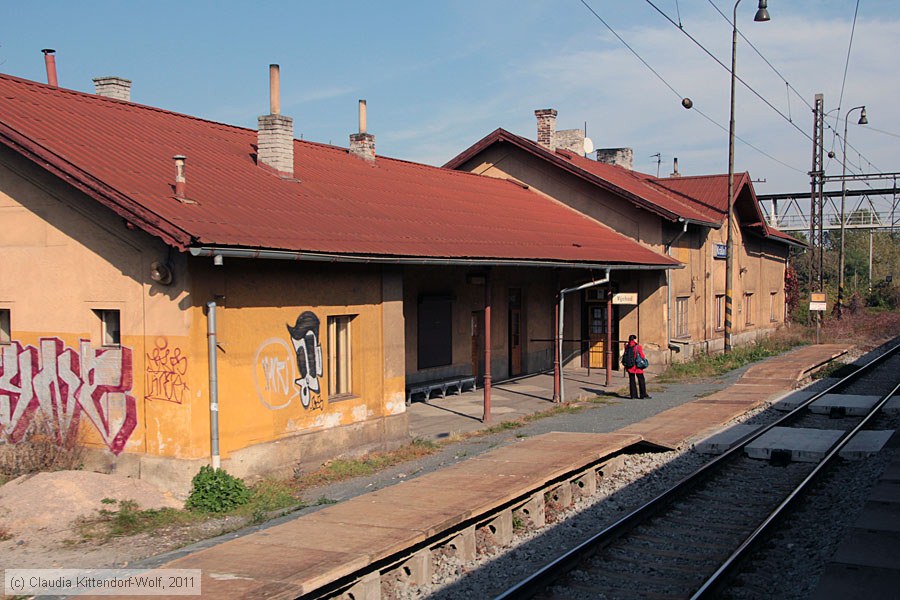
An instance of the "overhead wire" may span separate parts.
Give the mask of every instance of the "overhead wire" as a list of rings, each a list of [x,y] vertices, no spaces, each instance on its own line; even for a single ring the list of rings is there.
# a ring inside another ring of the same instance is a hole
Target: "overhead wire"
[[[587,0],[580,0],[583,5],[647,68],[674,94],[682,100],[686,97],[681,94],[658,72],[630,45],[585,1]],[[775,157],[746,140],[735,134],[735,138],[751,148],[770,159],[790,169],[803,174],[808,174],[803,170],[795,167]],[[711,123],[726,132],[729,132],[728,128],[722,125],[696,107],[691,108]],[[680,28],[678,25],[669,19],[675,26]]]
[[[742,39],[750,46],[760,59],[764,61],[772,70],[785,84],[788,89],[793,91],[797,96],[810,110],[814,110],[812,106],[806,99],[762,53],[738,28],[738,33]],[[832,145],[831,149],[833,152],[836,138],[842,138],[836,128],[840,118],[839,114],[849,62],[850,49],[852,46],[852,41],[858,14],[859,0],[857,0],[851,32],[851,39],[847,57],[845,64],[844,79],[844,83],[842,83],[841,100],[839,101],[838,114],[834,116],[836,125],[833,127],[827,121],[827,119],[823,119],[825,126],[832,131]],[[708,0],[709,4],[713,7],[726,22],[733,26],[735,25],[730,18],[725,14],[713,0]],[[861,151],[848,142],[846,146],[855,151],[859,156],[861,161],[864,160],[874,168],[874,164],[862,155]],[[790,114],[790,91],[788,91],[788,109],[789,113],[788,120],[793,123]],[[672,20],[648,0],[647,1],[671,22]],[[684,31],[683,26],[679,25],[679,29]],[[812,141],[808,134],[806,137]],[[721,65],[721,61],[716,60]],[[742,81],[746,87],[747,84]]]
[[[726,65],[700,42],[683,28],[678,26],[674,21],[651,0],[644,0],[667,20],[675,26],[717,63],[731,74],[731,69]],[[732,73],[735,79],[741,83],[744,87],[750,91],[804,136],[811,141],[813,141],[812,137],[791,120],[787,116],[740,77],[736,74]]]

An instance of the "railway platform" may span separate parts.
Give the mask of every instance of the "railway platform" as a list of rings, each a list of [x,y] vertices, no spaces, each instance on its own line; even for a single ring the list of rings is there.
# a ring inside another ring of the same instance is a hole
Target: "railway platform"
[[[380,598],[380,573],[388,572],[417,581],[430,580],[433,552],[448,552],[473,559],[478,539],[488,535],[499,543],[511,538],[514,518],[542,524],[546,500],[567,506],[578,493],[590,494],[607,468],[614,468],[616,456],[641,443],[673,448],[716,427],[750,409],[791,392],[810,372],[847,352],[851,346],[822,345],[802,348],[751,367],[729,388],[688,402],[609,433],[554,432],[520,440],[431,473],[371,492],[285,522],[204,548],[159,565],[164,568],[202,569],[202,596],[213,598],[295,598],[324,590],[347,591],[356,600]],[[439,419],[423,413],[431,403],[413,403],[410,409],[411,430],[439,438],[446,433],[489,427],[480,421],[480,391],[442,399]],[[525,402],[536,411],[552,407],[552,378],[539,376],[493,387],[494,424],[515,417]],[[612,393],[599,384],[603,373],[594,373],[595,380],[581,373],[578,385],[566,384],[575,393],[598,395]]]

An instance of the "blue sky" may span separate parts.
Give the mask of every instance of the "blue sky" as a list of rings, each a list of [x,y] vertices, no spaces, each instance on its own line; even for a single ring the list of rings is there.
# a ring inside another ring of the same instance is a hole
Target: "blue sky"
[[[133,80],[133,101],[255,129],[257,116],[268,112],[268,63],[281,64],[282,112],[295,118],[295,136],[345,146],[356,125],[357,99],[367,98],[369,131],[375,134],[378,154],[439,165],[498,127],[535,138],[534,108],[557,108],[559,129],[586,127],[596,147],[633,147],[636,169],[656,173],[656,152],[661,154],[660,174],[669,174],[675,156],[684,175],[727,171],[727,133],[698,114],[681,108],[679,96],[689,96],[697,108],[727,129],[729,74],[647,3],[639,0],[584,0],[680,94],[676,95],[632,55],[579,0],[531,1],[235,2],[151,1],[0,2],[0,72],[45,82],[42,47],[56,48],[60,86],[93,92],[92,77],[115,74]],[[739,28],[802,96],[797,97],[742,39],[738,45],[738,74],[793,122],[794,126],[743,88],[737,90],[736,133],[777,160],[738,142],[735,166],[766,182],[757,184],[759,194],[808,190],[811,158],[811,104],[815,93],[824,92],[826,110],[837,109],[856,1],[850,0],[769,0],[770,23],[753,23],[757,0],[742,0],[738,16]],[[853,170],[863,154],[865,171],[900,172],[900,83],[894,67],[900,52],[900,4],[894,0],[861,0],[842,104],[844,110],[866,103],[871,127],[856,126],[858,111],[850,117],[848,162]],[[731,26],[713,9],[712,1],[730,17],[734,3],[720,0],[653,0],[658,6],[725,63],[730,61]],[[837,158],[827,165],[827,174],[840,174],[840,141],[836,141]],[[843,131],[843,111],[836,129]]]

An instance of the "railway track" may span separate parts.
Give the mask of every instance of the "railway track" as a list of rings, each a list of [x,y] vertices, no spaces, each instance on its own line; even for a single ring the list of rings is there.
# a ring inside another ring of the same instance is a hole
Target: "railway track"
[[[496,599],[525,598],[638,598],[663,599],[711,597],[724,584],[742,559],[765,537],[818,476],[833,464],[840,450],[851,437],[871,423],[884,403],[897,392],[900,369],[900,345],[896,346],[803,403],[798,408],[737,442],[732,448],[685,479],[500,594]],[[841,437],[819,463],[793,462],[776,453],[771,461],[752,460],[745,455],[745,447],[773,428],[786,426],[843,429]],[[831,418],[811,415],[807,407],[823,396],[836,393],[878,394],[880,400],[866,416],[848,418]]]

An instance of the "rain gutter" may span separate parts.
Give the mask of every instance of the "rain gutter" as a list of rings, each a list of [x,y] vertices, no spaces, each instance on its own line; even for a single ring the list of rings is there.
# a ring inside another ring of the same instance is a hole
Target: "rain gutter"
[[[467,258],[410,257],[358,255],[293,251],[237,248],[213,246],[189,247],[191,255],[197,257],[250,258],[283,260],[378,264],[438,265],[445,266],[498,266],[521,267],[542,267],[631,270],[653,270],[683,268],[683,264],[667,265],[658,265],[578,262],[542,260]]]

